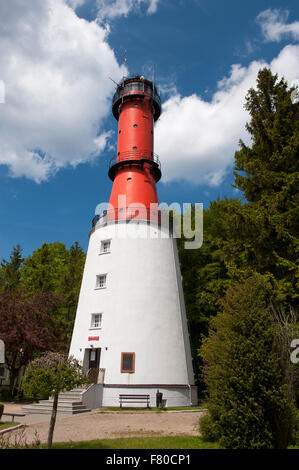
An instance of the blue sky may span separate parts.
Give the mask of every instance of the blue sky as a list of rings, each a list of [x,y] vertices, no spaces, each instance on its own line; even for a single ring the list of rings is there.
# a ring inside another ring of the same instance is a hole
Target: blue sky
[[[111,100],[115,88],[109,76],[118,82],[123,73],[154,76],[163,101],[163,113],[155,128],[155,149],[161,160],[163,176],[158,188],[160,202],[203,202],[205,209],[217,197],[241,195],[232,188],[234,151],[238,149],[239,137],[249,143],[244,126],[248,117],[243,107],[246,90],[254,85],[258,69],[266,65],[293,84],[299,83],[299,39],[298,2],[293,1],[179,0],[12,0],[0,4],[0,86],[0,165],[0,258],[7,258],[14,245],[20,242],[26,257],[45,242],[61,241],[69,246],[77,240],[86,251],[90,226],[96,205],[109,199],[112,184],[107,175],[108,163],[115,151],[117,123],[111,113]],[[124,56],[127,60],[125,70],[123,64]]]

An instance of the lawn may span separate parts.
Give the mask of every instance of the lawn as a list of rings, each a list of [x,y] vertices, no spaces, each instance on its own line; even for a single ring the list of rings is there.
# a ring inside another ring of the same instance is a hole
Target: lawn
[[[149,411],[147,412],[155,411],[153,412],[172,411],[182,411],[186,410],[186,411],[190,410],[199,411],[206,408],[202,407],[204,406],[200,406],[178,407],[169,407],[165,408],[149,407],[151,408],[143,407],[134,407],[125,406],[121,407],[113,407],[101,408],[100,414],[101,412],[118,411],[138,411],[142,412]]]
[[[52,448],[59,449],[220,449],[219,445],[216,443],[208,442],[199,437],[193,436],[179,436],[171,437],[165,436],[167,437],[145,437],[140,438],[136,437],[128,438],[108,439],[76,442],[54,443]]]
[[[8,421],[10,422],[0,422],[0,431],[1,431],[7,428],[18,425],[20,423],[16,422]]]

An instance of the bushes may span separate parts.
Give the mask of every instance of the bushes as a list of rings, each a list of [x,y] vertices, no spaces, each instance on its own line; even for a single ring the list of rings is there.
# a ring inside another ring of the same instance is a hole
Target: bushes
[[[295,427],[293,436],[292,441],[292,445],[299,446],[299,409],[297,409],[296,412],[295,423]]]
[[[211,414],[207,414],[202,417],[201,418],[199,422],[199,428],[201,435],[202,438],[206,441],[213,442],[218,442],[221,436],[218,429],[216,424],[212,419],[210,415]]]
[[[205,376],[209,399],[208,407],[210,415],[201,422],[201,430],[205,438],[219,440],[221,447],[237,449],[285,448],[290,444],[294,425],[294,406],[288,395],[288,386],[284,383],[280,363],[280,356],[275,347],[275,329],[274,320],[267,306],[267,300],[270,288],[261,276],[255,275],[240,284],[236,284],[229,289],[223,303],[223,311],[212,320],[210,334],[203,344],[201,353],[208,365]]]

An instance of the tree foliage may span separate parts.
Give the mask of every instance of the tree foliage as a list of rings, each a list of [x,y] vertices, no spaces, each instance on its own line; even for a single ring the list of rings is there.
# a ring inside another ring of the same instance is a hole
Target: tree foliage
[[[48,352],[32,361],[29,365],[23,378],[22,384],[25,395],[32,396],[36,393],[44,395],[53,395],[53,407],[49,426],[48,441],[48,448],[51,448],[57,412],[58,402],[58,396],[61,391],[67,391],[86,383],[86,377],[83,375],[82,368],[77,360],[73,357],[69,357],[65,354],[56,352]]]
[[[10,373],[10,387],[13,391],[18,374],[24,366],[38,354],[44,351],[57,349],[67,351],[69,347],[81,281],[85,257],[82,249],[77,242],[67,250],[64,244],[58,242],[50,244],[45,243],[30,256],[26,258],[22,257],[20,244],[13,248],[9,261],[3,260],[0,267],[0,338],[4,340],[6,347],[7,363]]]
[[[299,150],[299,104],[291,102],[291,94],[294,88],[289,89],[284,79],[278,80],[278,75],[273,75],[269,69],[265,68],[258,73],[256,89],[251,88],[247,94],[245,107],[249,112],[251,119],[246,127],[251,137],[252,145],[248,146],[240,141],[241,149],[235,153],[235,187],[242,191],[246,199],[245,204],[237,208],[233,216],[228,218],[228,223],[231,223],[236,251],[233,262],[235,268],[242,269],[242,265],[248,265],[251,269],[271,278],[277,283],[280,299],[296,306],[298,299],[298,198],[299,176],[298,164]],[[232,222],[238,220],[238,231]]]
[[[77,242],[67,250],[64,244],[59,242],[49,244],[45,243],[38,249],[34,251],[32,255],[25,259],[21,271],[21,276],[22,282],[28,292],[37,292],[39,291],[50,292],[60,296],[61,301],[58,308],[54,309],[52,313],[56,321],[57,333],[61,338],[65,351],[69,348],[81,282],[85,259],[85,255],[82,249]]]
[[[201,348],[201,354],[206,363],[205,376],[209,399],[208,407],[210,415],[202,430],[219,441],[224,447],[236,449],[245,448],[255,449],[260,448],[286,448],[291,440],[294,422],[294,408],[288,394],[288,384],[285,383],[280,361],[281,352],[276,341],[276,327],[274,318],[269,309],[268,300],[271,293],[271,287],[261,276],[255,275],[241,283],[232,285],[228,290],[223,305],[223,311],[212,319],[209,336],[205,339]]]
[[[6,359],[6,363],[10,372],[10,389],[13,391],[16,379],[21,368],[27,365],[29,361],[33,359],[36,354],[50,349],[54,350],[59,344],[55,329],[55,322],[50,313],[59,301],[58,297],[50,293],[40,292],[29,298],[25,291],[20,290],[16,291],[9,290],[2,293],[0,297],[0,338],[5,342]]]
[[[22,249],[20,245],[16,245],[16,247],[14,247],[10,256],[10,261],[3,259],[1,263],[0,274],[0,290],[15,290],[19,288],[21,284],[21,278],[20,269],[24,260],[21,255]]]

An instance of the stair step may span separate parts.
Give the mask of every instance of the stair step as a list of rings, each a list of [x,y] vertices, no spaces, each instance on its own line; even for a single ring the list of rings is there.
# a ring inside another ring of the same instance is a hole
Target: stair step
[[[45,408],[40,409],[38,408],[29,408],[23,411],[25,411],[25,414],[50,414],[52,413],[52,409],[50,407],[49,409]],[[86,408],[87,409],[83,409],[77,410],[78,409],[73,410],[65,409],[60,409],[56,411],[59,413],[66,414],[70,414],[70,415],[83,413],[88,412],[92,411],[91,410]]]
[[[82,403],[82,393],[87,390],[84,388],[76,388],[69,391],[61,392],[58,396],[58,401],[57,412],[61,413],[72,414],[87,412],[92,411]],[[24,413],[37,413],[48,414],[52,412],[54,398],[53,396],[46,400],[41,400],[37,403],[30,405],[28,405],[21,408],[26,412]]]
[[[76,404],[70,403],[66,403],[58,404],[57,408],[74,408],[72,409],[86,408],[86,405],[82,404],[82,402],[80,403],[74,403]],[[51,410],[53,406],[53,402],[49,402],[51,401],[47,402],[42,402],[30,405],[25,406],[24,408],[30,407],[45,408],[43,407],[51,408]]]
[[[42,413],[47,414],[52,412],[52,403],[39,403],[32,405],[28,405],[22,408],[25,412],[26,413]],[[72,406],[70,403],[66,405],[59,406],[58,404],[57,411],[59,413],[65,413],[74,414],[92,411],[89,409],[84,405],[83,404],[79,405]]]
[[[72,400],[75,401],[80,401],[82,400],[82,396],[80,395],[69,395],[65,394],[67,395],[59,395],[58,397],[59,401],[61,399],[72,401]],[[53,397],[51,397],[48,399],[53,399]]]
[[[82,401],[75,402],[60,400],[58,402],[58,407],[60,406],[69,407],[73,407],[86,406],[84,405],[83,405]],[[49,400],[48,403],[52,408],[53,405],[53,400]]]

